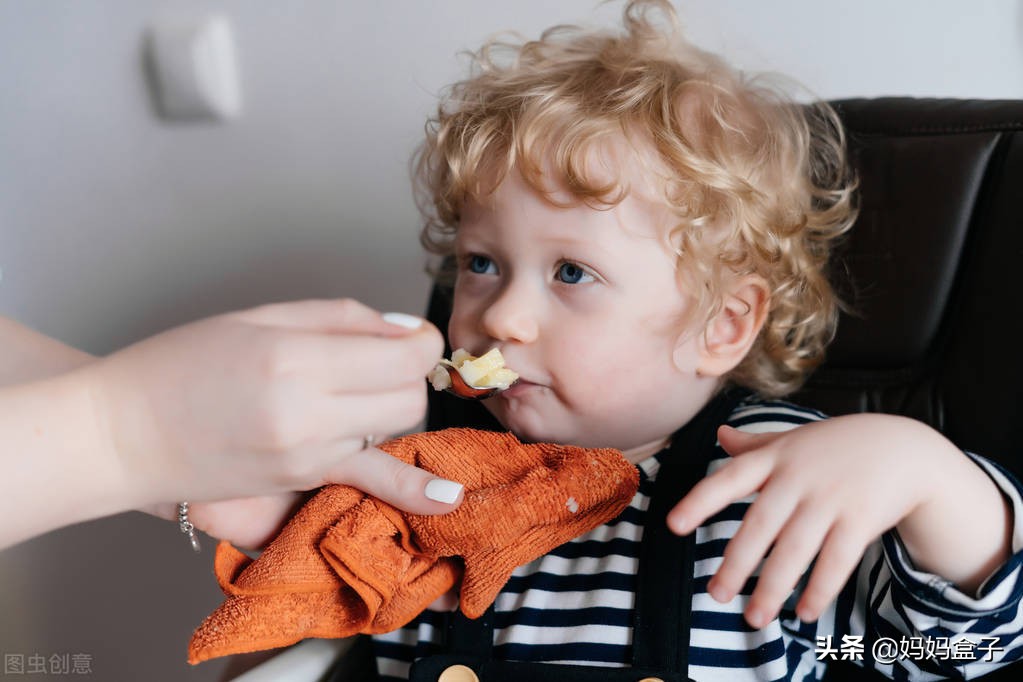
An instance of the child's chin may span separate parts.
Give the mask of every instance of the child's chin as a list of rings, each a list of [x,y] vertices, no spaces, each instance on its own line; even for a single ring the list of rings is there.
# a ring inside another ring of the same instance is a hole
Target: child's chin
[[[559,434],[548,427],[548,422],[544,415],[534,409],[529,408],[523,409],[522,405],[511,406],[506,402],[500,399],[490,399],[485,402],[486,407],[502,426],[524,443],[548,443],[571,444],[564,440],[564,434]]]
[[[571,444],[562,437],[547,430],[506,424],[501,423],[523,443],[543,443],[566,444]]]

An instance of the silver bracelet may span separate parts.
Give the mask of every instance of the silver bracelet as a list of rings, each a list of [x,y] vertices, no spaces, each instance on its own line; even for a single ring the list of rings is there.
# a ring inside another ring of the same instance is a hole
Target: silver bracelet
[[[194,525],[188,520],[188,507],[189,503],[186,501],[178,503],[178,521],[180,531],[187,536],[193,549],[196,553],[200,552],[201,548],[197,534]]]

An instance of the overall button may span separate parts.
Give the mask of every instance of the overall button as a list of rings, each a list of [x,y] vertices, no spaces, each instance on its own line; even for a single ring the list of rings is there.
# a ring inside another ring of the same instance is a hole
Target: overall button
[[[479,682],[479,678],[472,669],[464,665],[459,664],[448,667],[439,675],[438,682]]]

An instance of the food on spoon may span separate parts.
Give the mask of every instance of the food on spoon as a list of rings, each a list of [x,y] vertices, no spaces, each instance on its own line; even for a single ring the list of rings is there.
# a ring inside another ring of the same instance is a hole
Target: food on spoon
[[[463,380],[470,388],[505,390],[518,379],[518,374],[506,367],[504,359],[498,348],[493,348],[482,356],[474,357],[464,349],[454,350],[450,361],[442,358],[428,377],[435,390],[451,389],[452,383],[448,368],[455,368]]]

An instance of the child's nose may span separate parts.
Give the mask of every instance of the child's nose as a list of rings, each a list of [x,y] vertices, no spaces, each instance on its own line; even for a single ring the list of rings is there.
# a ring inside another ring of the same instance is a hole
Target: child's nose
[[[483,313],[481,321],[484,333],[499,341],[512,341],[522,343],[532,343],[538,336],[538,303],[525,286],[510,284],[504,288]]]

